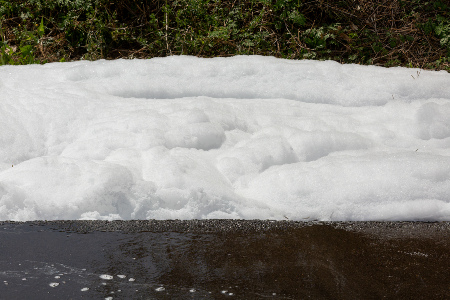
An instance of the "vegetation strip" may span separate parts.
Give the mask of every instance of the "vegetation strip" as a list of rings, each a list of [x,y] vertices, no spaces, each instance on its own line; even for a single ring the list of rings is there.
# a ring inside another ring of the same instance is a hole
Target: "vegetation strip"
[[[35,0],[0,0],[0,65],[42,63],[60,61],[130,58],[148,58],[175,55],[193,55],[201,57],[244,55],[262,55],[293,59],[305,59],[334,60],[344,63],[354,63],[370,65],[418,67],[423,69],[450,70],[450,5],[447,1],[347,0],[341,1],[319,0],[306,1],[296,0],[223,0],[110,1],[102,0],[51,1]]]

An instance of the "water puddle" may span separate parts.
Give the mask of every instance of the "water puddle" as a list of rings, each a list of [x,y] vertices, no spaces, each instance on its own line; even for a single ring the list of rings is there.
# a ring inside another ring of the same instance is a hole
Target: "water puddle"
[[[202,232],[177,231],[147,232],[119,231],[107,232],[95,231],[84,233],[53,225],[33,226],[29,223],[1,224],[0,232],[0,299],[67,299],[216,299],[301,299],[305,298],[324,299],[361,299],[375,296],[398,296],[402,298],[414,297],[419,292],[427,295],[448,296],[449,245],[438,237],[431,239],[406,237],[387,239],[371,234],[341,229],[328,225],[320,224],[283,229],[271,229],[271,225],[263,230],[246,230],[245,222],[237,227],[244,229],[231,231],[213,229]],[[440,236],[448,236],[448,228]]]

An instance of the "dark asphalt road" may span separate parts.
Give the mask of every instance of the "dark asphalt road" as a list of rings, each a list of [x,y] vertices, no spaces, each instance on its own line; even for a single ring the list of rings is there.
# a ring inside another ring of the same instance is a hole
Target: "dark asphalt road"
[[[450,299],[450,222],[425,223],[421,222],[341,222],[325,223],[317,222],[206,220],[174,221],[74,221],[0,222],[0,299],[251,299]]]

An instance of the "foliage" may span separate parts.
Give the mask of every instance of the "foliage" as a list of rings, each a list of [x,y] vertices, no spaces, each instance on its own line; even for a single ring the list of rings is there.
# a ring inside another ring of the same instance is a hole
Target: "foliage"
[[[143,58],[172,55],[193,55],[205,57],[256,54],[295,59],[311,58],[316,59],[332,59],[340,62],[392,66],[398,65],[436,69],[450,69],[450,11],[448,1],[354,0],[333,1],[329,0],[183,0],[131,1],[117,0],[113,2],[104,0],[0,0],[0,64],[22,64],[85,59]]]

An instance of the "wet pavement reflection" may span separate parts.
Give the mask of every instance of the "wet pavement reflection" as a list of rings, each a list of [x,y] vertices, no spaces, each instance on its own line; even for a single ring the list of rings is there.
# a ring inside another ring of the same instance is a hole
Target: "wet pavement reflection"
[[[383,223],[345,224],[299,223],[281,228],[270,224],[262,230],[249,226],[243,221],[239,230],[226,230],[206,224],[199,229],[164,228],[140,232],[135,228],[131,231],[124,222],[110,230],[94,228],[81,230],[83,223],[60,222],[22,223],[0,222],[0,299],[229,299],[436,299],[450,299],[450,227],[447,223],[398,223],[393,227]],[[102,226],[109,226],[107,221]]]

